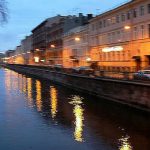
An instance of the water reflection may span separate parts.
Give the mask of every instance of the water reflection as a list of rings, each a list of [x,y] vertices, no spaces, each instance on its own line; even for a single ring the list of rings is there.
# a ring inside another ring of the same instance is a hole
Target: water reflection
[[[23,92],[26,93],[27,91],[27,79],[24,75],[23,77]]]
[[[24,96],[28,103],[29,104],[25,106],[30,110],[36,110],[38,111],[33,111],[36,115],[36,117],[32,114],[34,117],[28,118],[33,121],[31,123],[35,122],[36,126],[40,129],[37,133],[41,136],[47,137],[46,139],[54,140],[54,142],[42,141],[49,146],[54,144],[58,142],[58,139],[64,141],[60,144],[64,150],[64,142],[71,145],[69,149],[74,149],[72,150],[80,149],[93,150],[97,149],[104,150],[149,150],[150,145],[149,140],[150,134],[150,120],[149,116],[146,116],[141,113],[135,112],[132,110],[123,107],[119,105],[101,100],[79,93],[74,92],[63,87],[54,85],[50,83],[20,75],[11,71],[7,70],[5,73],[5,89],[8,94],[10,98],[11,104],[14,104],[20,111],[15,110],[12,114],[10,111],[11,116],[14,112],[17,112],[22,113],[22,110],[26,110],[23,105],[20,109],[18,103],[23,102],[22,95]],[[18,92],[16,97],[20,100],[16,103],[16,105],[13,98],[16,91]],[[40,141],[39,143],[34,139],[30,139],[32,143],[37,143],[38,146],[40,146]],[[20,117],[21,121],[27,122],[25,118],[24,117]],[[28,127],[24,126],[24,130],[28,133]],[[36,137],[36,132],[33,132],[32,136]],[[27,138],[22,135],[22,140]],[[29,130],[34,130],[35,126]],[[9,105],[9,111],[11,106]],[[39,141],[43,139],[42,137]],[[55,124],[57,121],[57,125]],[[20,93],[19,88],[21,91]],[[1,150],[1,143],[0,148]]]
[[[83,115],[84,109],[82,107],[82,100],[83,98],[79,96],[73,96],[71,99],[70,104],[74,105],[73,111],[75,118],[75,123],[74,121],[75,127],[74,136],[75,140],[79,142],[83,142],[84,138],[83,140],[83,129],[84,123],[83,125],[84,117],[84,113]]]
[[[57,91],[55,87],[51,86],[50,88],[51,102],[51,113],[53,120],[56,116],[57,112],[57,104],[58,106],[57,102],[58,104],[57,95]]]
[[[41,82],[38,80],[36,80],[36,103],[37,109],[38,111],[42,111],[42,102],[41,89]]]
[[[33,106],[32,95],[32,79],[31,78],[27,78],[27,92],[28,100],[28,104],[31,108]]]
[[[119,142],[121,145],[119,149],[120,150],[133,150],[131,145],[129,141],[130,137],[128,136],[124,136],[126,137],[121,137],[123,138],[119,139]]]

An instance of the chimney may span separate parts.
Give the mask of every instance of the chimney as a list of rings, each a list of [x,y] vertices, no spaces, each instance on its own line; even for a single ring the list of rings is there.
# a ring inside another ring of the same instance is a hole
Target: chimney
[[[83,17],[83,13],[79,13],[79,17]]]
[[[89,20],[93,18],[93,14],[87,14],[88,20]]]

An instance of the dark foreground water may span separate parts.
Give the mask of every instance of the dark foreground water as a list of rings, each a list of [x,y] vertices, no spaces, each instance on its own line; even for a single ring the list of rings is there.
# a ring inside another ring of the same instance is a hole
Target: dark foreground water
[[[150,150],[150,116],[146,113],[141,112],[124,106],[79,93],[57,85],[52,84],[48,81],[43,81],[38,79],[27,77],[9,70],[0,69],[0,150]]]

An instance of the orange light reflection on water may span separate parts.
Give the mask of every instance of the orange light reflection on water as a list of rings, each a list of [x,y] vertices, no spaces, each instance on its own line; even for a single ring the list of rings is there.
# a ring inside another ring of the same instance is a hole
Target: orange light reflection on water
[[[78,96],[73,96],[71,99],[71,100],[70,104],[74,105],[73,111],[75,118],[75,122],[74,120],[75,127],[74,136],[75,140],[79,142],[83,142],[84,138],[83,137],[83,132],[84,122],[83,124],[84,118],[84,109],[82,107],[82,98]]]
[[[37,80],[36,81],[36,101],[37,109],[38,111],[42,111],[42,102],[41,89],[41,82]]]
[[[50,87],[51,103],[51,110],[52,118],[54,119],[56,117],[57,111],[58,100],[57,99],[57,91],[55,87]]]

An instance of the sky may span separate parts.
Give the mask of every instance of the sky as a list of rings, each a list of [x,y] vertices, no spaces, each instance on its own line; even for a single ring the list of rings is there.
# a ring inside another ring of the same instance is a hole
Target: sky
[[[8,22],[1,26],[0,27],[0,52],[7,51],[5,50],[15,49],[16,46],[20,45],[20,41],[26,36],[31,34],[31,30],[47,18],[60,14],[63,15],[76,15],[81,12],[81,13],[86,14],[91,13],[97,15],[114,7],[123,3],[128,0],[104,0],[106,1],[100,0],[50,0],[7,0],[8,6]]]

